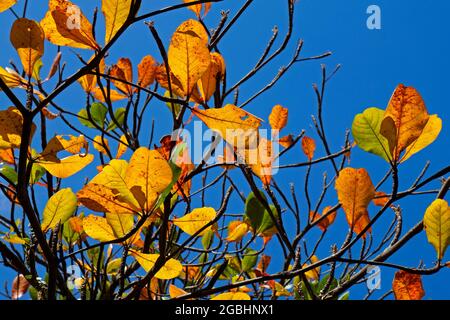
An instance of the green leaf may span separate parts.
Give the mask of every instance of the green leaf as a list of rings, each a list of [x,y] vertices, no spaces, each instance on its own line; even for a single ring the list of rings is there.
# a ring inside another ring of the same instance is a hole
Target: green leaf
[[[241,263],[243,272],[247,272],[253,269],[255,266],[257,262],[258,258],[258,251],[251,249],[246,249],[244,256]]]
[[[41,79],[40,72],[43,66],[43,64],[42,59],[38,59],[34,65],[32,73],[32,76],[35,80],[40,81]]]
[[[114,113],[114,117],[117,123],[121,126],[122,126],[124,122],[126,109],[122,107],[123,108],[118,108]],[[115,123],[112,119],[107,128],[108,131],[115,130],[117,127],[116,123]]]
[[[32,166],[29,183],[32,184],[34,184],[38,182],[46,172],[46,171],[43,167],[36,163],[35,162]]]
[[[352,133],[356,143],[361,149],[379,156],[389,162],[391,157],[388,141],[380,132],[381,124],[383,120],[385,111],[377,108],[368,108],[362,113],[356,115],[352,125]]]
[[[351,292],[347,291],[341,295],[338,299],[339,300],[349,300],[350,294],[350,293]]]
[[[175,110],[175,116],[178,116],[180,113],[182,106],[179,104],[170,102],[166,102],[166,106],[168,107],[172,114]],[[174,99],[177,97],[175,96],[171,96],[169,91],[167,91],[164,93],[164,97],[166,98],[170,98]]]
[[[274,222],[270,214],[263,205],[257,198],[252,191],[246,199],[245,207],[245,211],[244,220],[249,222],[255,233],[258,235],[273,227],[274,226]],[[275,206],[271,205],[270,204],[270,208],[274,217],[277,218],[278,215]],[[265,195],[260,191],[259,191],[262,197],[266,199]]]
[[[41,227],[44,232],[55,227],[59,223],[63,223],[69,219],[73,214],[77,207],[77,199],[76,195],[72,192],[71,188],[62,189],[56,193],[49,199],[43,212],[43,219]]]
[[[6,166],[2,166],[0,169],[0,174],[1,174],[7,178],[12,184],[16,185],[18,181],[18,176],[16,172],[12,167]]]
[[[99,102],[96,102],[92,103],[89,110],[91,115],[92,119],[98,126],[103,128],[104,123],[106,118],[106,115],[108,111],[107,107],[103,104]],[[87,109],[81,109],[79,113],[78,112],[79,117],[79,121],[85,126],[91,128],[96,128],[96,127],[89,119],[88,113]]]
[[[210,248],[213,242],[214,236],[214,231],[211,229],[210,229],[202,236],[202,240],[201,241],[204,249],[207,250]]]

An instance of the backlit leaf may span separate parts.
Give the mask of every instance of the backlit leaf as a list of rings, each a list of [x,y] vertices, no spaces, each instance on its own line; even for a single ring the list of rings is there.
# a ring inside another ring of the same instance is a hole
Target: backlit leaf
[[[156,77],[157,65],[156,60],[151,56],[149,55],[144,57],[141,61],[138,66],[138,85],[144,88],[148,87],[149,86],[154,82]]]
[[[336,217],[337,211],[337,210],[334,211],[330,213],[330,210],[333,208],[330,206],[328,206],[323,209],[321,216],[319,213],[312,211],[310,213],[310,219],[311,223],[313,223],[318,220],[324,215],[327,214],[327,217],[317,223],[317,226],[323,231],[327,230],[327,229],[330,225],[334,223]]]
[[[233,221],[229,223],[228,228],[228,235],[226,239],[226,241],[231,242],[240,242],[245,235],[246,235],[249,230],[249,226],[245,223],[241,221]]]
[[[395,275],[392,286],[394,294],[396,300],[420,300],[424,297],[425,293],[423,287],[421,277],[419,274],[412,274],[402,270],[395,273]]]
[[[424,216],[423,222],[427,237],[429,242],[433,245],[436,250],[438,259],[440,260],[443,259],[446,250],[450,243],[450,208],[445,200],[440,199],[436,199],[427,209]]]
[[[22,115],[19,110],[13,107],[11,107],[6,110],[0,111],[0,149],[20,148],[22,131],[23,123],[23,119]],[[33,123],[31,136],[33,134],[36,128]]]
[[[112,228],[106,219],[102,217],[90,215],[83,219],[83,228],[86,234],[90,237],[101,242],[106,242],[114,240],[117,238]]]
[[[28,281],[25,277],[24,275],[20,274],[19,275],[15,277],[12,283],[11,292],[11,296],[13,300],[16,300],[21,298],[28,290],[30,286],[29,282]]]
[[[187,214],[180,218],[173,219],[173,223],[181,229],[186,233],[190,235],[194,235],[198,231],[213,220],[216,216],[216,212],[214,208],[208,207],[204,207],[202,208],[198,208],[194,209],[191,213]],[[211,225],[200,232],[197,236],[203,236],[209,230],[213,227]]]
[[[281,130],[286,126],[288,119],[288,109],[283,107],[280,105],[275,105],[272,109],[271,113],[269,116],[269,121],[270,125],[273,130]]]
[[[199,3],[201,4],[197,4],[189,6],[188,8],[194,12],[199,19],[202,17],[206,16],[206,15],[209,11],[211,7],[211,3]],[[182,0],[185,2],[183,3],[188,3],[196,1],[197,0]]]
[[[112,66],[109,73],[111,77],[117,78],[117,80],[113,79],[111,80],[118,90],[123,93],[130,96],[133,92],[133,87],[129,84],[133,82],[133,74],[132,65],[131,61],[127,58],[120,58],[116,64]]]
[[[202,97],[204,101],[208,101],[212,96],[216,90],[217,85],[224,75],[225,71],[225,63],[223,57],[219,53],[213,52],[215,53],[211,53],[211,62],[209,66],[200,79],[198,83],[199,90]]]
[[[301,143],[302,145],[302,150],[303,152],[307,157],[310,162],[313,159],[316,146],[314,139],[310,138],[311,137],[304,136],[302,139]]]
[[[2,0],[0,3],[0,12],[6,11],[8,9],[17,3],[17,0]]]
[[[225,292],[227,293],[222,293],[210,299],[213,300],[251,300],[250,296],[246,293],[242,292]]]
[[[131,6],[133,1],[131,0],[102,0],[102,11],[105,18],[106,31],[105,32],[105,44],[107,44],[117,33],[120,29],[125,23],[130,13]]]
[[[181,272],[183,268],[182,264],[178,260],[174,259],[169,259],[159,271],[155,274],[155,278],[167,280],[172,279],[178,277]],[[132,255],[146,272],[148,272],[152,269],[160,255],[158,254],[145,254],[140,252],[134,251],[130,251]]]
[[[77,206],[77,199],[76,195],[72,192],[71,188],[62,189],[50,197],[47,203],[43,212],[42,230],[45,232],[50,229],[52,229],[58,225],[58,224],[62,224],[66,221],[73,215],[76,210]]]

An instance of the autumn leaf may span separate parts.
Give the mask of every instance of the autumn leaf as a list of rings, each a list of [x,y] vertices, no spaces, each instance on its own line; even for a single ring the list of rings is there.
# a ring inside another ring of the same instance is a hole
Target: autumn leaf
[[[33,72],[34,66],[39,59],[44,55],[44,45],[45,35],[40,25],[35,21],[24,18],[20,18],[15,21],[11,29],[10,38],[12,44],[17,51],[23,66],[25,72],[30,78]]]
[[[132,65],[131,61],[127,58],[120,58],[116,64],[112,66],[109,73],[111,77],[117,78],[111,80],[119,91],[129,96],[133,94],[133,87],[129,84],[133,82],[133,74]]]
[[[447,202],[441,199],[436,199],[427,209],[424,216],[423,222],[427,237],[429,242],[433,245],[436,250],[438,259],[442,260],[446,251],[446,250],[450,243],[450,209]]]
[[[17,3],[17,0],[2,0],[0,3],[0,12],[4,12],[5,11]]]
[[[83,228],[86,234],[90,237],[101,242],[108,242],[117,239],[116,235],[114,233],[113,229],[106,219],[102,217],[90,215],[83,219]]]
[[[174,259],[170,259],[165,262],[164,266],[155,274],[155,277],[159,279],[168,280],[178,277],[181,272],[183,268],[182,264],[178,260]],[[129,250],[131,254],[146,272],[150,272],[154,266],[156,262],[160,255],[158,254],[146,254],[132,250]]]
[[[322,216],[326,215],[328,216],[316,224],[322,231],[326,231],[329,226],[334,223],[336,217],[337,211],[338,210],[335,210],[331,212],[332,208],[331,206],[328,206],[323,209],[321,216],[319,213],[312,211],[310,213],[310,218],[311,224],[313,224],[321,218]]]
[[[184,295],[189,293],[183,290],[184,289],[179,288],[172,284],[170,284],[169,287],[169,297],[173,299]]]
[[[250,296],[246,293],[242,292],[225,292],[227,293],[222,293],[210,299],[213,300],[251,300]]]
[[[223,77],[225,73],[225,63],[223,57],[219,53],[213,52],[215,53],[211,53],[211,63],[198,82],[198,86],[200,93],[202,97],[205,102],[209,100],[212,96],[216,90],[218,84]]]
[[[286,126],[288,118],[288,109],[283,107],[280,105],[275,105],[272,109],[271,113],[269,116],[269,121],[270,125],[273,130],[281,130]]]
[[[107,44],[117,33],[123,26],[127,20],[131,10],[132,0],[102,0],[102,12],[105,18],[105,24],[106,28],[105,35],[105,44]]]
[[[301,143],[302,145],[302,150],[303,152],[307,157],[309,161],[312,161],[316,147],[315,140],[307,136],[304,136],[302,139]]]
[[[93,143],[94,149],[107,156],[110,150],[109,147],[109,143],[107,139],[99,135],[95,137]]]
[[[128,143],[127,139],[125,135],[121,135],[121,138],[120,136],[117,152],[115,158],[118,159],[122,157],[124,155],[128,148]]]
[[[361,149],[379,156],[389,162],[391,158],[391,155],[387,139],[380,133],[381,125],[384,117],[385,111],[377,108],[368,108],[362,113],[355,116],[352,126],[352,133],[356,143]]]
[[[107,101],[114,102],[129,98],[128,97],[128,96],[121,93],[116,90],[112,89],[109,90],[109,91],[104,88],[104,92],[100,87],[96,87],[92,89],[92,93],[96,100],[100,101],[100,102],[104,103]]]
[[[396,162],[400,159],[400,154],[416,140],[419,138],[429,119],[429,116],[423,100],[419,93],[416,89],[400,84],[396,89],[393,94],[386,109],[383,120],[381,124],[380,132],[388,141],[390,152]]]
[[[211,3],[199,3],[201,4],[197,4],[189,6],[188,8],[193,11],[196,15],[198,19],[199,19],[205,16],[209,11],[211,7]],[[196,1],[197,0],[182,0],[185,2],[183,3],[188,3]]]
[[[318,281],[320,276],[320,272],[321,270],[320,266],[305,272],[305,276],[310,280],[314,281]],[[319,260],[317,256],[313,255],[310,260],[311,264],[314,264],[318,262]],[[303,268],[309,267],[309,264],[305,263],[302,267]]]
[[[17,300],[21,298],[28,290],[30,286],[30,284],[23,274],[19,274],[19,275],[15,277],[12,283],[11,292],[11,296],[13,300]]]
[[[214,208],[208,207],[204,207],[202,208],[198,208],[194,209],[191,213],[187,214],[180,218],[173,219],[173,223],[181,229],[186,233],[192,236],[209,223],[214,220],[216,216],[216,212]],[[200,232],[197,236],[203,236],[207,232],[213,228],[213,226],[209,226]]]
[[[82,87],[85,92],[88,93],[92,92],[94,90],[97,83],[97,75],[93,74],[86,74],[78,79],[78,81]],[[97,72],[104,73],[105,69],[105,63],[104,59],[101,59],[99,63],[97,64],[96,68],[93,69],[92,72]],[[96,56],[97,55],[93,55],[88,62],[89,63],[93,62],[92,61]]]
[[[168,51],[168,58],[170,70],[180,83],[180,86],[185,96],[189,96],[198,81],[207,70],[211,61],[210,53],[207,44],[208,40],[208,36],[202,25],[198,21],[192,20],[188,20],[181,24],[177,29],[173,35],[171,41]]]
[[[337,192],[339,201],[346,215],[347,221],[351,229],[358,234],[364,229],[369,222],[367,208],[375,195],[375,188],[367,171],[363,169],[346,168],[340,171],[339,176],[336,180],[335,184],[335,188]]]
[[[385,194],[387,193],[380,191],[376,191],[375,194],[373,201],[374,205],[382,207],[384,207],[386,204],[390,199],[390,197]]]
[[[77,206],[77,196],[73,193],[71,188],[66,188],[60,190],[49,198],[43,212],[43,219],[41,228],[44,232],[55,227],[59,224],[63,224],[65,222],[75,213]]]
[[[138,66],[138,82],[137,84],[141,87],[146,88],[152,84],[155,81],[157,69],[157,65],[156,61],[152,56],[148,55],[142,59]]]
[[[421,300],[425,294],[422,283],[421,276],[417,274],[408,273],[408,272],[402,270],[395,273],[395,275],[392,286],[394,294],[396,300]]]
[[[23,124],[23,117],[19,110],[13,107],[11,107],[6,110],[0,111],[0,149],[20,148],[22,132]],[[31,136],[33,135],[36,128],[33,123],[31,131]]]
[[[431,115],[427,123],[419,137],[407,147],[400,161],[403,162],[410,158],[413,155],[424,149],[436,140],[438,136],[442,129],[442,120],[436,115]]]
[[[265,138],[260,138],[258,146],[256,149],[244,149],[244,158],[246,163],[250,166],[252,170],[262,181],[264,185],[269,185],[271,181],[272,175],[273,151],[273,146],[271,141]]]
[[[87,166],[94,160],[94,157],[91,153],[86,155],[76,155],[70,156],[52,161],[48,161],[44,159],[38,161],[39,165],[46,169],[49,173],[58,178],[66,178],[71,176],[77,173],[83,169]]]
[[[21,77],[18,73],[13,70],[9,68],[4,68],[0,67],[0,77],[6,85],[10,88],[22,87],[26,85],[26,80]],[[0,92],[2,91],[0,88]]]
[[[248,224],[245,223],[237,220],[238,221],[231,221],[228,226],[228,235],[226,239],[226,241],[231,242],[240,242],[243,238],[248,232],[249,228]]]
[[[294,142],[293,137],[290,133],[289,135],[281,137],[278,139],[278,143],[285,148],[289,148],[293,143]]]
[[[92,26],[88,19],[84,16],[79,7],[67,0],[49,0],[49,9],[44,18],[40,23],[45,33],[47,40],[56,45],[61,46],[68,46],[76,48],[97,50],[99,47],[94,38],[92,31]]]

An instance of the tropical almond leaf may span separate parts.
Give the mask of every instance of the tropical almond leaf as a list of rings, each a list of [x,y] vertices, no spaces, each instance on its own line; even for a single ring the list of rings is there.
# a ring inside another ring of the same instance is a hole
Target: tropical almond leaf
[[[17,3],[17,0],[2,0],[0,3],[0,12],[4,12],[5,11]]]
[[[22,132],[23,124],[23,117],[19,110],[13,107],[11,107],[6,110],[0,111],[0,149],[20,148]],[[36,128],[33,123],[31,132],[31,136],[33,135]]]
[[[45,35],[40,25],[36,21],[23,18],[18,18],[13,24],[10,35],[10,40],[12,44],[17,51],[23,66],[25,73],[30,77],[33,73],[34,67],[36,63],[44,54],[44,45]]]
[[[40,23],[45,33],[47,40],[56,45],[61,46],[68,46],[76,48],[98,50],[99,46],[96,42],[92,33],[92,26],[88,19],[84,16],[79,7],[67,0],[49,0],[49,9],[44,18]]]
[[[198,81],[207,70],[211,61],[210,52],[208,48],[208,36],[204,28],[200,22],[191,19],[181,24],[177,29],[173,35],[171,41],[168,51],[168,58],[170,69],[174,76],[179,80],[184,96],[189,96],[196,85]]]
[[[107,44],[117,33],[123,26],[127,20],[131,10],[132,0],[102,0],[102,11],[105,18],[105,24],[106,28],[105,35],[105,44]]]
[[[138,66],[138,85],[141,87],[145,88],[149,86],[155,81],[157,69],[157,62],[152,56],[148,55],[142,59]]]
[[[41,227],[44,232],[55,227],[59,224],[62,224],[68,220],[73,215],[76,210],[77,206],[77,196],[73,193],[71,188],[66,188],[62,189],[50,197],[47,203],[43,212],[43,219]]]
[[[209,100],[212,96],[216,90],[217,85],[224,75],[225,73],[225,63],[223,57],[219,53],[213,52],[215,53],[211,53],[211,63],[198,82],[198,86],[200,93],[202,97],[205,102]]]
[[[391,157],[388,141],[380,132],[382,122],[384,117],[385,111],[377,108],[368,108],[362,113],[356,115],[353,121],[352,128],[352,134],[357,145],[366,152],[369,152],[379,156],[389,162]]]
[[[109,73],[111,77],[116,78],[111,80],[119,91],[129,96],[133,94],[133,88],[131,84],[133,81],[133,72],[131,60],[127,58],[120,58],[116,64],[112,66]]]
[[[166,280],[172,279],[178,277],[182,271],[183,267],[179,261],[175,259],[169,259],[164,265],[155,275],[156,278]],[[147,273],[152,269],[160,255],[158,254],[146,254],[132,250],[130,250],[130,253],[143,268]]]
[[[347,221],[350,227],[354,232],[359,233],[368,224],[368,216],[367,209],[375,194],[375,188],[368,173],[365,169],[344,168],[344,169],[340,171],[339,176],[336,180],[335,184],[335,188],[337,192],[339,201],[346,215]]]
[[[400,160],[400,154],[420,136],[429,119],[429,116],[424,102],[418,91],[414,88],[405,86],[400,84],[394,92],[390,100],[380,127],[380,133],[387,139],[391,153],[395,161]]]
[[[421,134],[412,144],[407,147],[403,156],[401,159],[401,162],[405,161],[413,155],[424,149],[436,140],[438,136],[442,129],[442,120],[436,115],[431,115],[428,121]]]
[[[396,300],[421,300],[425,294],[422,283],[421,276],[417,274],[412,274],[402,270],[397,272],[396,271],[394,278],[392,286],[394,294]]]
[[[86,234],[90,237],[101,242],[105,242],[112,241],[118,238],[115,236],[113,229],[108,222],[106,218],[101,217],[92,215],[89,215],[83,219],[83,228]]]
[[[424,216],[423,222],[427,237],[429,242],[433,245],[436,250],[438,259],[441,260],[443,259],[445,252],[447,248],[450,243],[450,209],[447,202],[441,199],[436,199],[427,209]]]
[[[49,173],[58,178],[66,178],[71,176],[77,173],[88,165],[94,160],[94,157],[91,153],[86,155],[74,155],[70,156],[60,159],[56,159],[53,161],[41,160],[37,161],[39,165],[46,169]]]
[[[280,105],[275,105],[272,109],[271,113],[269,116],[269,121],[270,125],[273,130],[279,130],[283,129],[286,125],[288,120],[288,109],[283,107]]]
[[[316,144],[314,139],[307,136],[304,136],[301,141],[302,149],[303,152],[307,157],[309,161],[312,161],[316,147]]]
[[[173,219],[173,223],[181,229],[186,233],[192,236],[206,225],[212,221],[213,221],[216,216],[216,212],[214,208],[208,207],[204,207],[202,208],[198,208],[194,209],[191,213],[187,214],[180,218]],[[211,225],[200,232],[197,236],[203,236],[207,232],[212,229]]]
[[[228,226],[228,235],[226,239],[226,241],[231,242],[240,242],[245,235],[246,235],[249,230],[249,225],[241,221],[231,221]]]

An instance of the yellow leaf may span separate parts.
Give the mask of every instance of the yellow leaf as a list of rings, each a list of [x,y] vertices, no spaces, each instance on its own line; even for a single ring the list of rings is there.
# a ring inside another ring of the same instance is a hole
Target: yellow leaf
[[[189,6],[188,8],[194,12],[199,19],[202,17],[206,16],[206,15],[209,11],[211,7],[211,3],[200,3],[202,4],[197,4]],[[182,0],[185,2],[183,3],[188,3],[196,1],[197,0]],[[203,15],[202,13],[203,10]]]
[[[187,292],[180,288],[179,288],[172,284],[170,284],[169,289],[169,294],[172,299],[183,295],[188,294]]]
[[[102,217],[90,215],[83,219],[83,228],[86,234],[90,237],[101,242],[106,242],[111,241],[117,239],[112,228],[108,223],[106,219]]]
[[[169,186],[172,181],[172,171],[168,163],[158,151],[154,150],[150,150],[144,147],[139,147],[133,154],[130,160],[126,173],[127,183],[136,200],[145,211],[150,211],[155,204],[160,194]]]
[[[427,237],[429,242],[433,245],[436,250],[438,259],[441,260],[443,259],[445,252],[447,248],[450,243],[450,208],[445,200],[440,199],[436,199],[427,209],[424,216],[423,222]]]
[[[56,154],[61,151],[66,151],[72,154],[80,154],[82,149],[88,149],[88,143],[83,135],[78,136],[78,137],[70,135],[65,136],[61,135],[57,135],[50,140],[47,145],[43,152],[41,153],[41,157],[48,160],[52,157],[56,157]]]
[[[92,93],[97,100],[105,103],[107,99],[112,102],[118,101],[121,100],[128,98],[126,95],[124,95],[113,89],[109,89],[109,95],[108,97],[108,92],[106,88],[104,88],[105,92],[105,94],[103,94],[103,92],[100,87],[94,87],[96,88],[92,89]]]
[[[78,81],[86,93],[93,91],[97,82],[97,76],[93,74],[88,74],[79,78]],[[104,73],[105,67],[105,63],[104,59],[101,59],[99,64],[98,67],[98,72],[103,73]],[[95,58],[94,54],[88,62],[89,63]],[[96,72],[97,72],[97,68],[95,68],[91,71]]]
[[[92,183],[89,183],[78,192],[77,195],[79,202],[86,207],[94,211],[99,212],[110,212],[120,214],[129,214],[138,213],[139,211],[134,207],[128,203],[120,199],[117,191],[114,191],[105,186]]]
[[[425,294],[422,283],[421,276],[417,274],[412,274],[402,270],[397,272],[396,272],[392,286],[394,294],[396,300],[421,300]]]
[[[240,242],[245,235],[246,235],[249,230],[249,225],[241,221],[233,221],[229,223],[228,228],[228,235],[226,239],[226,241],[231,242]]]
[[[141,87],[145,88],[149,86],[155,81],[157,68],[157,64],[155,60],[152,56],[149,55],[144,57],[141,61],[138,66],[138,85]]]
[[[113,231],[117,238],[121,238],[128,234],[133,228],[134,226],[134,216],[129,214],[106,213],[106,220],[113,230]]]
[[[302,139],[302,150],[303,152],[307,157],[310,162],[313,159],[316,146],[314,139],[310,138],[311,137],[304,136]]]
[[[273,151],[272,142],[265,138],[260,138],[258,146],[256,149],[248,149],[244,150],[244,158],[246,162],[250,166],[252,170],[262,181],[264,185],[269,185],[271,180],[272,174]]]
[[[128,143],[127,139],[125,135],[122,135],[120,138],[117,151],[115,158],[118,159],[122,157],[124,155],[128,148]]]
[[[180,25],[175,32],[172,37],[168,52],[168,58],[170,70],[179,81],[185,97],[190,95],[194,87],[208,68],[211,60],[207,42],[208,36],[201,23],[194,20],[188,20]]]
[[[94,160],[94,156],[91,154],[85,155],[74,155],[70,156],[60,159],[55,159],[55,161],[51,161],[41,160],[37,161],[40,165],[46,169],[49,173],[58,178],[66,178],[71,176],[83,169],[88,165]]]
[[[2,0],[0,3],[0,12],[4,12],[5,11],[17,3],[17,0]]]
[[[129,84],[133,82],[133,74],[132,65],[131,61],[127,58],[120,58],[117,63],[111,67],[109,75],[119,80],[112,79],[112,81],[118,90],[127,95],[132,95],[133,91],[133,87]]]
[[[105,18],[105,24],[106,28],[105,37],[105,45],[113,38],[126,22],[130,12],[131,7],[133,0],[102,0],[102,11]]]
[[[250,296],[246,293],[242,292],[227,292],[218,295],[212,298],[211,300],[251,300]]]
[[[93,145],[96,150],[105,155],[108,155],[109,149],[109,144],[107,139],[103,137],[98,135],[94,139]]]
[[[394,92],[390,100],[381,125],[380,133],[388,140],[390,151],[395,161],[399,160],[401,152],[411,145],[414,141],[418,139],[422,132],[428,121],[429,117],[424,101],[417,90],[411,87],[407,87],[400,84]]]
[[[194,209],[191,213],[187,214],[182,217],[177,219],[173,219],[173,223],[181,229],[186,233],[192,236],[206,225],[212,221],[213,221],[216,216],[216,212],[214,208],[208,207],[204,207],[202,208],[198,208]],[[197,236],[203,236],[207,231],[211,230],[211,225],[200,232]]]
[[[321,269],[319,265],[318,267],[317,267],[306,272],[305,271],[305,275],[309,280],[318,281],[320,274]],[[312,265],[320,260],[316,257],[318,256],[313,255],[310,260],[311,260]],[[310,265],[308,264],[304,264],[303,267],[304,268]]]
[[[269,121],[270,125],[273,130],[280,130],[284,128],[286,126],[288,118],[288,109],[283,107],[280,105],[275,105],[272,110],[270,115],[269,116]]]
[[[0,149],[20,148],[22,132],[23,124],[23,117],[19,110],[13,107],[11,107],[6,110],[0,111]],[[36,128],[33,123],[31,132],[31,136],[33,135]]]
[[[221,108],[212,108],[205,110],[195,109],[191,111],[196,115],[211,129],[217,132],[231,145],[239,148],[240,143],[244,147],[249,144],[253,144],[257,139],[257,130],[261,123],[260,119],[242,109],[230,104],[229,104]]]
[[[216,90],[218,82],[222,79],[225,73],[225,63],[223,57],[219,53],[213,52],[215,53],[211,53],[211,62],[209,66],[202,76],[198,83],[199,90],[202,97],[205,102],[209,100],[212,96]]]
[[[427,123],[419,137],[410,145],[406,149],[401,161],[402,162],[406,160],[414,154],[417,153],[432,143],[436,140],[442,128],[442,120],[436,115],[431,115]]]
[[[366,170],[363,169],[346,168],[340,171],[339,176],[336,180],[335,184],[335,188],[337,192],[339,201],[346,215],[347,221],[350,227],[354,232],[359,233],[369,222],[368,217],[367,208],[375,195],[375,188]]]
[[[175,278],[181,273],[183,266],[178,260],[172,259],[167,260],[164,265],[154,276],[159,279],[167,280]],[[130,249],[131,254],[143,268],[147,273],[152,269],[160,255],[158,254],[147,254],[141,253]]]
[[[49,9],[44,18],[40,23],[45,33],[47,40],[56,45],[61,46],[68,46],[76,48],[97,50],[99,47],[94,38],[92,32],[92,26],[91,24],[81,11],[79,7],[67,0],[49,0]]]
[[[77,206],[77,199],[76,195],[72,192],[71,188],[62,189],[50,197],[47,203],[43,212],[43,219],[41,227],[44,232],[55,227],[59,224],[62,224],[66,221],[73,215],[76,210]]]
[[[5,83],[9,88],[13,88],[21,86],[24,86],[26,82],[22,77],[13,70],[8,68],[4,68],[0,67],[0,77]]]
[[[10,39],[12,44],[17,51],[22,63],[25,72],[28,76],[32,75],[35,63],[44,55],[44,41],[45,37],[44,32],[41,27],[36,21],[23,18],[19,18],[13,24],[10,35]]]

